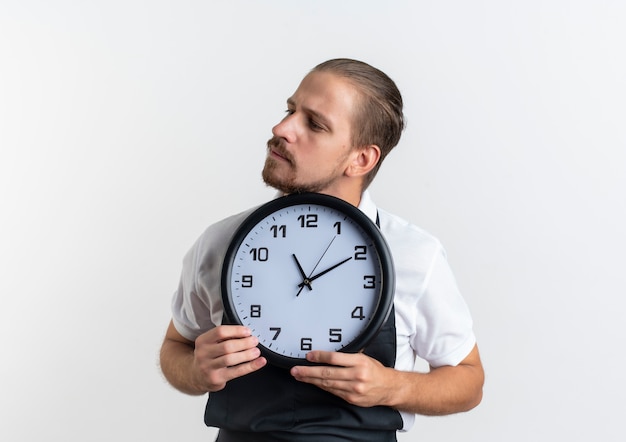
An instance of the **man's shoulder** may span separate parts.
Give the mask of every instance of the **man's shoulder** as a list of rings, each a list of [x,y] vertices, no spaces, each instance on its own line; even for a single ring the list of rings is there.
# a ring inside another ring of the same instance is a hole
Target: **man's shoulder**
[[[391,213],[379,208],[380,227],[387,240],[398,241],[413,243],[417,242],[423,245],[430,245],[437,248],[441,246],[440,241],[436,237],[426,230],[407,220],[397,215]]]

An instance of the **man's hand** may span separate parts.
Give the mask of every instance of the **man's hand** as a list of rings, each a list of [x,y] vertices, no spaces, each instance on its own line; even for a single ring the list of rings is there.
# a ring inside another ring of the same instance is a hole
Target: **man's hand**
[[[369,407],[387,403],[391,390],[393,369],[385,367],[378,361],[363,354],[351,354],[335,352],[314,351],[307,353],[307,361],[328,365],[318,366],[296,366],[291,369],[291,373],[297,380],[315,385],[355,405]]]
[[[196,395],[223,389],[228,381],[255,371],[265,366],[267,362],[265,358],[260,356],[260,351],[257,347],[258,341],[256,337],[252,336],[249,329],[243,326],[218,326],[199,336],[194,342],[188,340],[178,333],[171,322],[161,349],[161,368],[168,381],[176,388],[183,392]]]

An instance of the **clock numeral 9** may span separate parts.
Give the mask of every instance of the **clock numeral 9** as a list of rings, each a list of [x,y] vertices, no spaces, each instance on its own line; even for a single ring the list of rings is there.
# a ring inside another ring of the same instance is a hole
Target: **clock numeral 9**
[[[375,276],[373,275],[366,275],[363,277],[364,281],[363,288],[368,289],[374,289],[375,287]]]
[[[342,340],[342,329],[331,329],[333,328],[329,329],[329,342],[341,342]]]
[[[251,275],[242,275],[241,283],[241,287],[244,288],[251,288],[253,285],[253,276]]]
[[[351,318],[362,320],[366,319],[365,318],[365,316],[363,312],[363,306],[356,306],[352,312],[351,314]]]
[[[318,218],[317,214],[308,214],[304,215],[301,215],[297,218],[300,223],[300,227],[305,228],[303,227],[310,228],[316,228],[317,226]]]
[[[312,350],[312,338],[301,338],[301,350],[304,351],[308,351]]]
[[[366,246],[361,245],[353,247],[355,251],[354,258],[356,260],[366,260],[367,248]]]

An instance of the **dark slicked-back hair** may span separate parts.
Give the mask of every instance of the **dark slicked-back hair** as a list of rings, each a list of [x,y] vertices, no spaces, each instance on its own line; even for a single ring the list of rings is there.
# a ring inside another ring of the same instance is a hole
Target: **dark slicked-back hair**
[[[358,147],[374,144],[380,148],[381,152],[380,160],[372,171],[365,177],[364,188],[369,186],[379,169],[382,162],[392,148],[398,144],[402,132],[405,126],[402,97],[395,83],[383,72],[364,62],[345,58],[327,60],[315,67],[311,72],[329,72],[349,80],[356,86],[361,95],[359,106],[354,115],[352,140],[353,146]]]

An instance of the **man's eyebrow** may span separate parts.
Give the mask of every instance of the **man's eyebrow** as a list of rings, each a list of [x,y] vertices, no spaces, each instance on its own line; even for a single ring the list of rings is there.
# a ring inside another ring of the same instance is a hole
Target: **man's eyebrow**
[[[331,128],[331,123],[329,119],[323,114],[313,109],[306,107],[302,107],[302,110],[306,113],[313,116],[317,121],[325,126],[329,129]],[[287,99],[287,105],[291,107],[295,107],[296,105],[295,100],[291,97]]]

